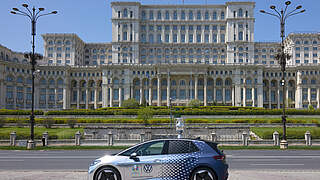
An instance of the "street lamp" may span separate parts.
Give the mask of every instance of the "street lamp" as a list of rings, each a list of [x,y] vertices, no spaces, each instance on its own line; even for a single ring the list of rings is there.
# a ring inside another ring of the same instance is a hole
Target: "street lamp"
[[[172,115],[172,104],[171,103],[172,99],[170,96],[169,101],[170,115],[170,128],[172,128],[172,123],[173,121],[172,118],[173,120]]]
[[[277,54],[275,58],[277,59],[281,67],[282,75],[281,85],[283,89],[282,95],[283,103],[282,107],[283,111],[282,113],[283,131],[283,137],[280,146],[281,149],[286,149],[288,148],[288,144],[286,134],[286,124],[285,103],[285,96],[286,98],[285,91],[285,81],[286,61],[288,59],[290,59],[290,55],[284,51],[284,47],[285,29],[285,23],[288,18],[295,15],[302,13],[306,11],[305,9],[301,10],[299,10],[303,7],[300,5],[298,6],[294,9],[290,11],[287,11],[289,6],[291,3],[291,1],[286,1],[285,4],[285,9],[277,10],[276,6],[272,5],[271,4],[270,9],[275,12],[267,12],[264,10],[260,10],[260,12],[269,15],[276,17],[280,20],[280,26],[281,48],[281,52]]]
[[[32,150],[35,146],[34,139],[34,86],[35,70],[36,60],[38,59],[42,59],[42,57],[40,54],[36,54],[35,51],[35,45],[36,27],[36,23],[37,21],[40,17],[52,14],[57,14],[57,11],[53,11],[49,13],[42,13],[44,10],[44,8],[40,8],[36,9],[34,6],[32,9],[29,9],[27,4],[22,4],[22,6],[27,10],[25,11],[20,10],[17,8],[13,8],[11,12],[12,14],[24,16],[29,18],[31,22],[32,40],[32,52],[30,53],[25,54],[25,58],[29,58],[30,59],[30,63],[32,66],[32,70],[31,68],[32,74],[32,98],[31,113],[30,117],[31,131],[30,140],[28,141],[27,148]]]

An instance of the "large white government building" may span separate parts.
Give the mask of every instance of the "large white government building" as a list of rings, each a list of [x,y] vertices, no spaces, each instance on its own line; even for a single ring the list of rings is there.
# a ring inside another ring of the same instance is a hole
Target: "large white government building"
[[[254,42],[254,35],[254,2],[228,2],[222,5],[143,5],[137,2],[112,2],[112,43],[85,43],[75,34],[44,34],[44,59],[38,62],[37,68],[41,73],[36,74],[35,89],[35,108],[47,110],[56,109],[70,109],[74,108],[87,109],[122,106],[123,101],[130,98],[134,98],[140,102],[155,106],[180,105],[185,105],[192,99],[199,99],[205,106],[216,104],[220,105],[249,106],[271,108],[282,108],[282,88],[280,84],[282,73],[275,56],[280,50],[280,42]],[[311,105],[319,109],[320,71],[320,33],[290,33],[285,40],[285,50],[292,56],[287,65],[286,80],[286,95],[287,103],[290,108],[307,108]],[[0,46],[0,74],[1,90],[0,108],[11,109],[31,109],[31,66],[22,54]]]

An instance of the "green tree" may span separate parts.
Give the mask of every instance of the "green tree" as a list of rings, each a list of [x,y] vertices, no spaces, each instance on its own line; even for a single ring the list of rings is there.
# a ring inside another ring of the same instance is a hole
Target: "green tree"
[[[200,107],[201,105],[201,101],[197,99],[192,99],[194,100],[190,100],[188,103],[188,106],[193,107]]]
[[[310,104],[308,107],[308,108],[310,111],[314,111],[315,110],[313,106]]]
[[[141,109],[138,111],[138,115],[137,117],[138,119],[142,119],[145,125],[148,125],[149,124],[149,120],[153,118],[154,110],[152,108],[148,107]]]
[[[0,117],[0,128],[3,127],[6,122],[6,119],[4,117]]]
[[[125,100],[122,102],[122,106],[125,108],[130,109],[135,109],[139,107],[139,102],[134,99],[127,99],[129,100]]]

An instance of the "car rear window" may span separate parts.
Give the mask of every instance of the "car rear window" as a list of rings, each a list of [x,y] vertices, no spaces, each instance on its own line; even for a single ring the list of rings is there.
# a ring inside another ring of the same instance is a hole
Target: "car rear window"
[[[168,143],[168,154],[177,154],[190,153],[199,151],[199,150],[195,144],[191,141],[175,140],[170,140]]]
[[[205,141],[206,144],[210,146],[213,150],[215,150],[218,154],[223,155],[223,153],[218,149],[217,144],[218,143],[208,142],[210,141]]]

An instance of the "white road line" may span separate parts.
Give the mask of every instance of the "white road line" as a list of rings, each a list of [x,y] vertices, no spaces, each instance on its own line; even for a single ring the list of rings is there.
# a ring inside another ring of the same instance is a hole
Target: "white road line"
[[[10,160],[12,159],[8,160],[1,160],[0,158],[0,162],[24,162],[24,160]]]
[[[250,164],[248,165],[255,166],[303,166],[306,164]]]
[[[235,159],[231,161],[234,162],[239,162],[254,161],[282,161],[279,159]]]

